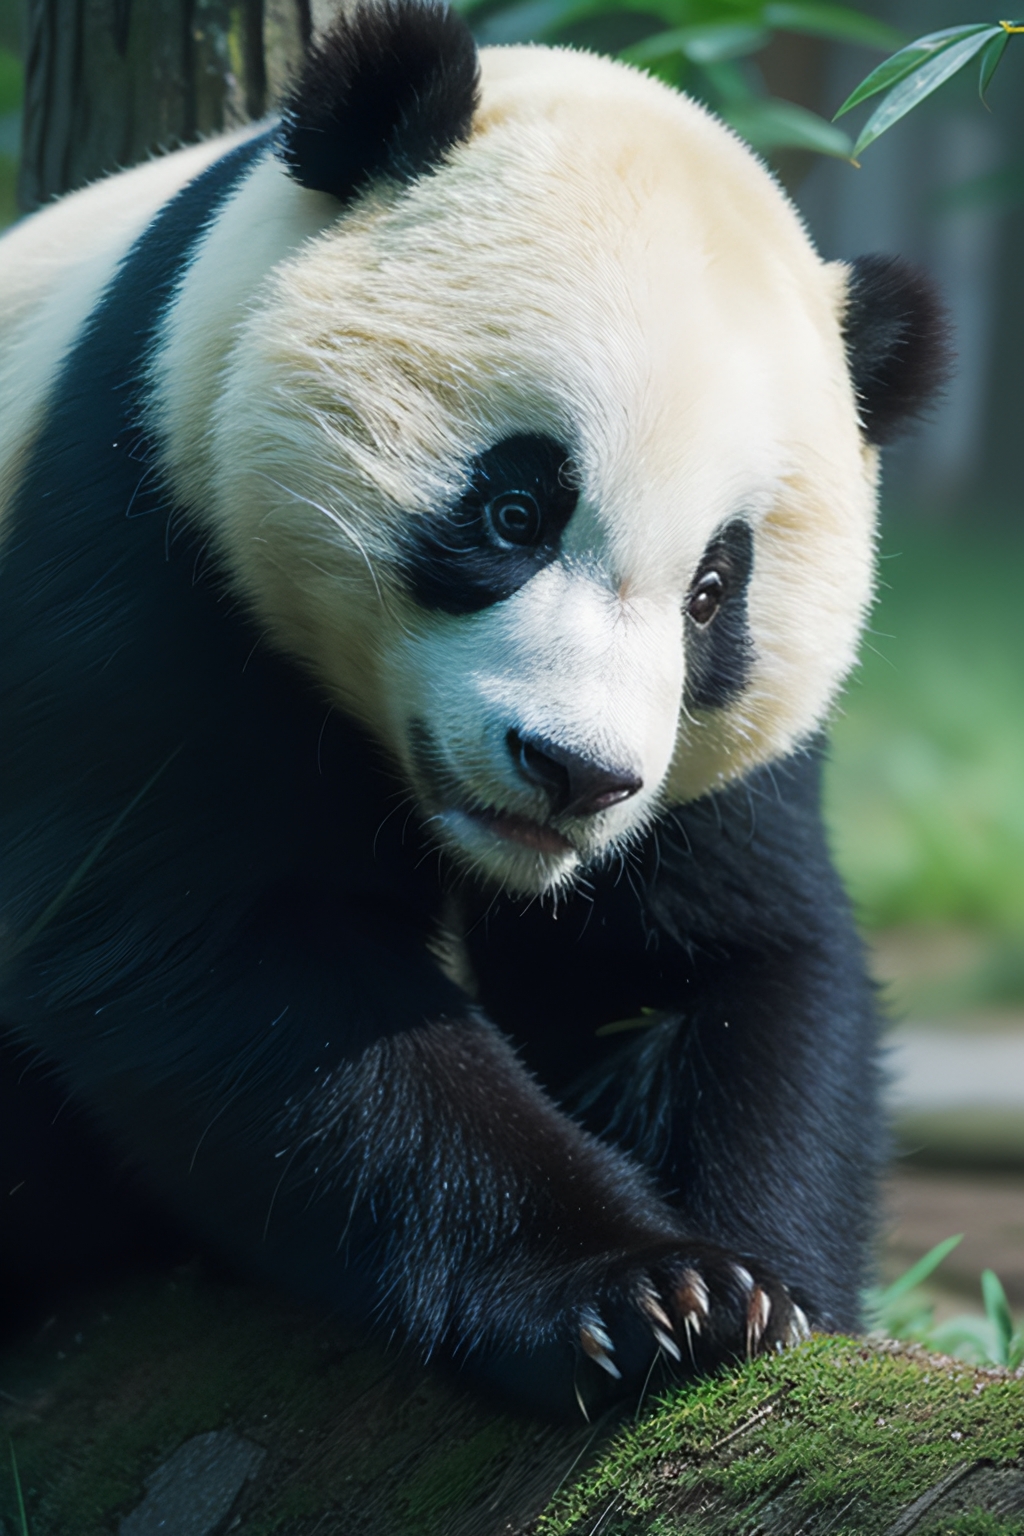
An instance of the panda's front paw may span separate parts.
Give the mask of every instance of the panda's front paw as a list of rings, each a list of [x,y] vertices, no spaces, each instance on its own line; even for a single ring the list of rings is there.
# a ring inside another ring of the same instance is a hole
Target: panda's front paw
[[[586,1276],[564,1289],[560,1320],[548,1324],[541,1340],[469,1357],[464,1363],[477,1381],[499,1391],[502,1397],[529,1411],[561,1418],[583,1415],[592,1419],[616,1401],[637,1402],[649,1387],[669,1380],[708,1374],[723,1365],[798,1344],[810,1335],[809,1321],[786,1287],[757,1262],[706,1242],[684,1241],[609,1260],[601,1275],[590,1262]]]
[[[606,1295],[581,1308],[578,1324],[578,1347],[581,1358],[590,1361],[627,1392],[648,1374],[658,1354],[676,1371],[691,1375],[708,1373],[724,1363],[795,1345],[810,1336],[808,1318],[783,1285],[754,1260],[741,1258],[712,1244],[693,1242],[676,1254],[634,1267],[608,1287]]]

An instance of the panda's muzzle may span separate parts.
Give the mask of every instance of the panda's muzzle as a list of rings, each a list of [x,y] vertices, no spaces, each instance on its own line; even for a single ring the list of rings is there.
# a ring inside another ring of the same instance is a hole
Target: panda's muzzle
[[[506,734],[506,744],[518,773],[531,787],[543,789],[550,801],[552,816],[580,817],[598,814],[634,796],[643,786],[643,780],[633,772],[605,764],[546,740],[522,738],[513,728]]]
[[[595,815],[635,795],[642,787],[642,779],[634,773],[611,767],[542,738],[525,738],[512,728],[506,732],[505,744],[518,778],[536,794],[540,789],[549,803],[549,818],[583,817]],[[546,855],[576,854],[575,842],[548,819],[540,820],[504,805],[487,804],[458,780],[440,753],[426,724],[418,719],[409,722],[409,740],[417,778],[439,818],[472,824],[499,839]]]

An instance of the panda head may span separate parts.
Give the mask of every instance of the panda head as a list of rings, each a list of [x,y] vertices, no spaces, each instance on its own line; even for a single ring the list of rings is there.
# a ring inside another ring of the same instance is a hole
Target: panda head
[[[461,21],[440,8],[393,0],[343,20],[314,53],[284,115],[278,163],[265,171],[320,208],[319,231],[269,274],[226,359],[209,436],[208,518],[231,568],[264,624],[377,739],[406,778],[426,822],[458,863],[519,893],[543,893],[630,842],[668,805],[699,796],[794,748],[819,725],[849,668],[871,594],[877,446],[928,401],[943,363],[942,323],[929,288],[899,263],[872,258],[851,267],[821,262],[787,199],[753,153],[700,107],[642,74],[597,56],[533,47],[476,51]]]

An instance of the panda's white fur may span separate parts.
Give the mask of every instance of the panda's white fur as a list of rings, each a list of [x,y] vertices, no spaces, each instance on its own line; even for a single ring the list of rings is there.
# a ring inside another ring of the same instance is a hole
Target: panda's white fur
[[[584,53],[514,47],[481,52],[482,96],[470,139],[410,186],[379,183],[339,215],[332,197],[297,186],[271,156],[259,163],[208,230],[169,310],[152,365],[152,406],[170,480],[274,643],[302,660],[396,760],[446,846],[495,881],[525,893],[551,888],[647,824],[659,806],[692,798],[790,750],[820,723],[850,667],[871,589],[876,457],[860,433],[841,329],[847,272],[818,258],[792,206],[755,156],[700,107],[636,71]],[[91,189],[28,221],[5,245],[4,303],[21,338],[7,348],[10,404],[0,458],[0,498],[12,485],[56,366],[130,242],[156,208],[220,152],[207,143]],[[497,440],[533,431],[566,443],[580,471],[580,498],[557,559],[504,601],[467,616],[425,611],[407,592],[399,552],[403,528],[458,496],[468,461]],[[683,600],[714,532],[741,515],[754,527],[754,571],[747,600],[754,655],[747,687],[719,710],[686,711]],[[470,808],[486,806],[539,825],[549,818],[544,796],[517,777],[505,743],[510,728],[636,773],[643,790],[601,814],[556,822],[571,847],[500,835]],[[442,770],[427,783],[409,736],[413,718],[425,725]],[[453,781],[459,792],[439,798],[433,784]]]

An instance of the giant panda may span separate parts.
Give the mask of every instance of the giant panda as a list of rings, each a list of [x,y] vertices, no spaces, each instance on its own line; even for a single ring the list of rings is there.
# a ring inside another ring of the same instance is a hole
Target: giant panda
[[[878,448],[927,402],[943,367],[942,320],[926,282],[890,258],[826,264],[763,163],[702,107],[636,70],[586,53],[535,47],[476,50],[464,23],[437,4],[386,0],[351,11],[314,47],[279,120],[180,151],[97,184],[23,221],[2,242],[0,490],[0,1157],[3,1260],[13,1286],[116,1240],[95,1168],[108,1158],[112,1191],[125,1170],[167,1220],[240,1269],[361,1319],[522,1407],[559,1415],[636,1397],[657,1362],[683,1375],[858,1323],[881,1153],[875,999],[818,812],[823,722],[852,663],[871,596]]]

